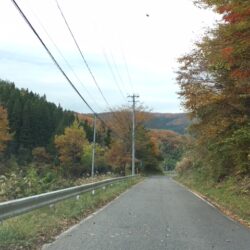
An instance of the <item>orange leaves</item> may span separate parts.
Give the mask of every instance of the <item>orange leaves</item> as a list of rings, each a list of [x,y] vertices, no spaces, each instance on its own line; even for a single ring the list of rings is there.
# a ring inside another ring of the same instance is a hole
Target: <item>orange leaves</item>
[[[232,11],[232,6],[230,5],[222,5],[224,6],[220,6],[217,8],[217,12],[220,14],[225,14],[223,13],[228,12]]]
[[[225,47],[227,48],[223,48],[221,51],[222,57],[227,60],[232,60],[232,52],[234,51],[233,47]]]
[[[223,15],[224,22],[218,23],[216,27],[198,44],[196,49],[188,55],[193,59],[184,58],[179,61],[185,64],[180,66],[177,80],[181,88],[181,96],[183,99],[184,106],[191,114],[194,121],[189,130],[195,138],[197,143],[194,153],[203,155],[202,164],[209,166],[217,176],[224,176],[232,172],[233,168],[237,169],[239,165],[248,167],[249,163],[246,158],[249,152],[249,136],[243,137],[238,136],[237,139],[241,144],[241,149],[236,143],[231,143],[235,134],[244,127],[249,128],[250,118],[249,120],[250,87],[249,83],[250,77],[250,4],[249,0],[196,0],[200,3],[204,3],[208,6],[213,7],[217,7],[216,11]]]
[[[223,19],[228,22],[233,23],[239,22],[244,20],[245,16],[240,13],[230,13],[226,15],[224,15]]]
[[[174,148],[180,147],[178,146],[183,143],[183,136],[173,131],[169,130],[164,130],[152,129],[154,130],[150,130],[150,134],[151,140],[153,144],[155,149],[155,153],[159,155],[160,153],[160,145],[163,143],[168,142]]]
[[[107,153],[106,152],[106,157],[109,165],[111,165],[114,169],[118,169],[122,167],[124,167],[131,162],[131,160],[130,151],[128,151],[126,146],[123,142],[116,140],[118,141],[114,141],[111,145],[111,147]]]
[[[232,78],[242,80],[249,78],[250,78],[250,70],[245,70],[237,69],[233,71],[232,70],[231,76]]]
[[[84,115],[84,114],[77,113],[77,116],[80,121],[87,121],[89,125],[90,124],[93,124],[93,120],[94,120],[92,116],[88,115]]]
[[[240,22],[246,20],[250,15],[250,8],[246,5],[237,3],[233,3],[231,4],[223,5],[218,7],[216,11],[220,14],[224,14],[223,18],[226,22],[233,23]]]

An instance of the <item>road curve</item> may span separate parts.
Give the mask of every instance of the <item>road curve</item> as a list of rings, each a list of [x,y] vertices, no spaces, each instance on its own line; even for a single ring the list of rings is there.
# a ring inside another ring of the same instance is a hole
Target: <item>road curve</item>
[[[236,222],[232,221],[216,209],[197,197],[168,177],[151,177],[130,189],[130,190],[111,203],[104,209],[90,218],[82,222],[71,230],[61,235],[56,241],[49,245],[45,245],[42,249],[51,250],[148,250],[206,250],[210,249],[217,250],[250,250],[250,230]]]

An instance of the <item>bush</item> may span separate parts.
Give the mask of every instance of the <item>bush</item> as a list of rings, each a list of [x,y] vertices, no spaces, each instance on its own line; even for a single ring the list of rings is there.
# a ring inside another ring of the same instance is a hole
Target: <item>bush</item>
[[[27,171],[12,172],[8,174],[0,176],[0,201],[20,198],[29,196],[58,189],[61,188],[65,188],[73,185],[75,181],[71,179],[69,180],[65,179],[53,169],[47,169],[44,173],[40,173],[34,166],[30,165]]]
[[[177,173],[179,173],[181,175],[186,171],[190,169],[191,167],[192,169],[193,164],[193,160],[189,157],[185,157],[179,162],[177,162],[176,169]]]
[[[44,147],[37,147],[32,150],[33,161],[34,160],[35,162],[42,163],[47,163],[51,162],[51,157]]]

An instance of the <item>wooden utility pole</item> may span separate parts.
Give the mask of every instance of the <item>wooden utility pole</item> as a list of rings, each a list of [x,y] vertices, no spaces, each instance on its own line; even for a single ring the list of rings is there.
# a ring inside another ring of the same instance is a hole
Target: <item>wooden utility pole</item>
[[[135,175],[135,110],[136,98],[139,98],[139,95],[132,94],[134,95],[127,97],[132,98],[132,175]]]

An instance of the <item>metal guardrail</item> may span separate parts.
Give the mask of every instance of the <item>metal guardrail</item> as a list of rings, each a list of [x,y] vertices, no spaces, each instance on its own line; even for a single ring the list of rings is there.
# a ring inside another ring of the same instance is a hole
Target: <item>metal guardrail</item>
[[[4,202],[0,203],[0,221],[12,217],[46,206],[75,196],[85,192],[100,188],[108,184],[111,184],[120,181],[136,177],[137,176],[127,176],[121,177],[114,178],[92,183],[82,185],[68,188],[41,194],[23,198],[18,199]]]

